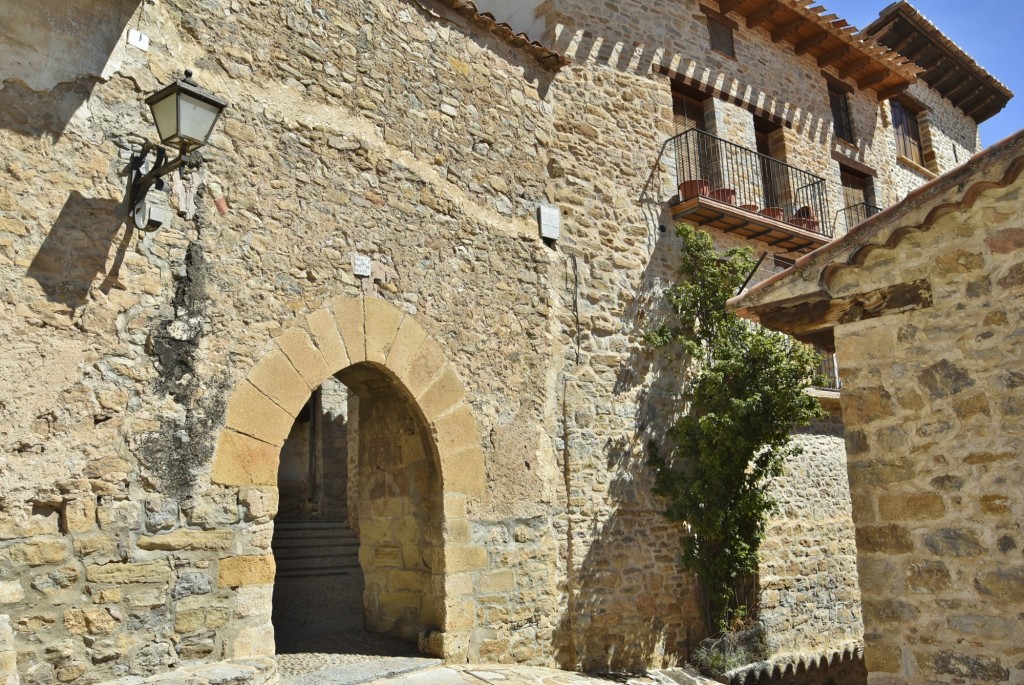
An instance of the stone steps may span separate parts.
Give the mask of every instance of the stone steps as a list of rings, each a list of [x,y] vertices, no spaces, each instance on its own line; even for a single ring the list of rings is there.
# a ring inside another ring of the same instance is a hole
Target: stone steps
[[[344,521],[304,521],[300,522],[276,522],[272,546],[277,566],[277,576],[281,578],[346,574],[359,572],[359,539]]]

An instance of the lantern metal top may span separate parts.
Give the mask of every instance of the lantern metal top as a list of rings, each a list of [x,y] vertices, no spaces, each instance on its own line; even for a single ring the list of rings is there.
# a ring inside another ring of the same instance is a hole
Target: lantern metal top
[[[166,86],[160,90],[146,98],[145,103],[151,107],[155,103],[162,100],[169,95],[177,91],[187,94],[216,107],[221,110],[225,109],[229,103],[211,92],[200,87],[192,77],[194,73],[190,70],[185,70],[183,78]]]
[[[145,102],[151,109],[162,143],[179,149],[184,154],[205,145],[221,113],[229,104],[224,100],[202,88],[193,80],[191,70],[186,70],[184,78],[172,83],[146,98]]]

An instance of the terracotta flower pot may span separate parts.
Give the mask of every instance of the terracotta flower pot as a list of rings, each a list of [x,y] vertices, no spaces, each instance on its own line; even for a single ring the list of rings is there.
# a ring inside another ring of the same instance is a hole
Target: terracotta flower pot
[[[767,207],[758,212],[763,216],[773,219],[778,220],[782,220],[784,215],[783,213],[783,209],[779,207]]]
[[[684,199],[689,199],[699,196],[708,196],[710,189],[710,185],[708,181],[704,180],[689,180],[679,184],[679,189],[680,197]]]
[[[729,188],[721,188],[711,191],[709,197],[715,200],[728,204],[735,205],[736,199],[736,190]]]
[[[754,204],[744,204],[740,205],[741,209],[754,213],[758,213],[758,206]]]

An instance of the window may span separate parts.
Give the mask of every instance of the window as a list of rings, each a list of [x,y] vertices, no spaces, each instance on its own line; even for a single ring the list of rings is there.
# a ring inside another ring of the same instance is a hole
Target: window
[[[844,205],[843,211],[846,220],[847,230],[880,211],[876,204],[873,182],[871,177],[841,164],[840,173]]]
[[[899,100],[890,100],[894,131],[896,139],[898,155],[923,167],[924,159],[918,113],[912,109],[905,103]]]
[[[848,94],[834,85],[829,84],[828,89],[830,104],[834,122],[834,129],[836,137],[851,144],[855,142],[852,119],[849,106]]]
[[[673,109],[673,115],[675,131],[677,135],[691,129],[705,130],[705,101],[707,96],[681,84],[673,82],[672,87]]]
[[[709,16],[707,19],[710,35],[710,45],[712,49],[723,53],[731,57],[735,57],[735,52],[733,34],[733,30],[730,26],[716,18]]]

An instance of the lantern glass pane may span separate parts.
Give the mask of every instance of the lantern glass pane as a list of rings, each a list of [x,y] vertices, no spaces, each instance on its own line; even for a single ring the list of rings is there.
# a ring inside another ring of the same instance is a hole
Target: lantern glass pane
[[[181,117],[179,135],[201,145],[205,143],[220,113],[220,108],[216,106],[181,92],[179,109]]]
[[[166,142],[176,135],[178,127],[176,101],[175,93],[171,92],[167,96],[151,105],[151,109],[161,142]]]

